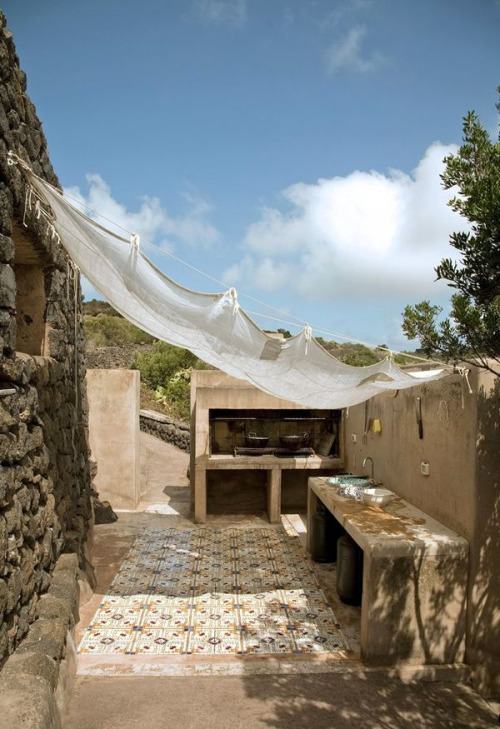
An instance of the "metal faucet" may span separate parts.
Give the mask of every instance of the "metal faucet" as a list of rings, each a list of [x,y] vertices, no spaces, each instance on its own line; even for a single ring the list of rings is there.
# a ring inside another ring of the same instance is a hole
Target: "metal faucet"
[[[364,469],[367,462],[368,461],[372,462],[371,463],[371,480],[374,484],[374,463],[372,457],[368,456],[369,457],[365,457],[362,464],[362,468]]]

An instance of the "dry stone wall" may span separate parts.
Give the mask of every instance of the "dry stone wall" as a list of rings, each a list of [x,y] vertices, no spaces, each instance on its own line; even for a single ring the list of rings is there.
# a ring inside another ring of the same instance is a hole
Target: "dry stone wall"
[[[159,438],[189,453],[190,449],[190,425],[182,422],[174,420],[160,413],[149,410],[140,410],[140,430]]]
[[[91,490],[88,444],[83,337],[79,281],[72,273],[66,254],[51,236],[45,219],[26,207],[26,178],[19,166],[7,166],[7,154],[10,149],[27,162],[34,172],[54,185],[59,185],[48,156],[46,141],[34,107],[26,92],[26,76],[20,69],[13,41],[4,17],[0,12],[0,625],[0,667],[19,645],[39,613],[42,595],[49,589],[55,564],[62,552],[76,553],[80,569],[92,579],[86,551],[92,523]]]

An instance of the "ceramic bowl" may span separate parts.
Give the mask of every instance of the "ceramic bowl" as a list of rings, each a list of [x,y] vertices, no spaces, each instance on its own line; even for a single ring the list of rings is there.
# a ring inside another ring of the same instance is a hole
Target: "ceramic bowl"
[[[381,506],[387,503],[390,499],[393,494],[390,490],[382,488],[365,488],[362,497],[364,502]]]

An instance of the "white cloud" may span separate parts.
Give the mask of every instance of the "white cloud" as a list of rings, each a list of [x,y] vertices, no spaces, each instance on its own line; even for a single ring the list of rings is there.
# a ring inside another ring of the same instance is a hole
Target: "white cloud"
[[[363,44],[366,34],[366,28],[362,26],[357,26],[349,30],[345,36],[334,41],[325,52],[325,57],[327,70],[330,74],[334,74],[343,69],[350,70],[359,73],[365,73],[370,72],[378,68],[385,63],[385,59],[380,53],[373,53],[370,57],[363,53]]]
[[[364,11],[370,8],[373,4],[372,0],[346,0],[345,2],[341,2],[327,12],[317,24],[321,29],[326,30],[337,28],[345,19],[360,11]]]
[[[98,222],[125,237],[129,236],[126,231],[138,234],[144,241],[158,244],[171,251],[179,242],[185,245],[208,247],[218,242],[219,234],[215,227],[206,218],[211,209],[208,203],[191,192],[184,193],[183,197],[187,204],[187,211],[184,216],[172,217],[156,197],[143,196],[138,212],[130,211],[113,197],[109,186],[99,174],[88,174],[86,178],[90,187],[85,195],[78,187],[65,188],[65,192],[82,205],[98,213],[101,217],[97,217]]]
[[[236,26],[240,26],[244,24],[247,17],[246,0],[196,0],[194,7],[196,13],[201,20],[208,23],[221,24],[227,24]]]
[[[243,289],[253,287],[268,291],[287,290],[304,300],[332,300],[355,301],[404,299],[409,302],[442,293],[444,285],[434,283],[434,268],[443,257],[450,254],[449,233],[464,227],[462,219],[446,205],[452,193],[442,189],[439,175],[443,168],[442,159],[457,148],[434,143],[427,150],[415,170],[410,175],[395,169],[388,173],[355,171],[346,176],[319,180],[314,184],[297,183],[280,193],[285,206],[264,208],[260,218],[248,228],[243,243],[245,254],[242,260],[224,273],[224,280]]]

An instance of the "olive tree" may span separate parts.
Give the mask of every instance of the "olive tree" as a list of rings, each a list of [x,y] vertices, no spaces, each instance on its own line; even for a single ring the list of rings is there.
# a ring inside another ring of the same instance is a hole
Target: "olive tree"
[[[455,232],[450,235],[450,244],[458,253],[458,262],[445,257],[435,270],[438,280],[445,280],[455,291],[452,296],[449,316],[441,320],[442,308],[426,301],[404,308],[402,329],[408,339],[418,339],[422,350],[429,356],[439,356],[447,361],[463,361],[476,364],[496,374],[490,360],[500,363],[500,139],[494,143],[475,113],[471,111],[464,117],[463,132],[463,143],[456,154],[451,154],[444,159],[445,170],[441,177],[445,189],[457,188],[458,193],[448,202],[451,208],[465,218],[469,224],[467,232]]]

